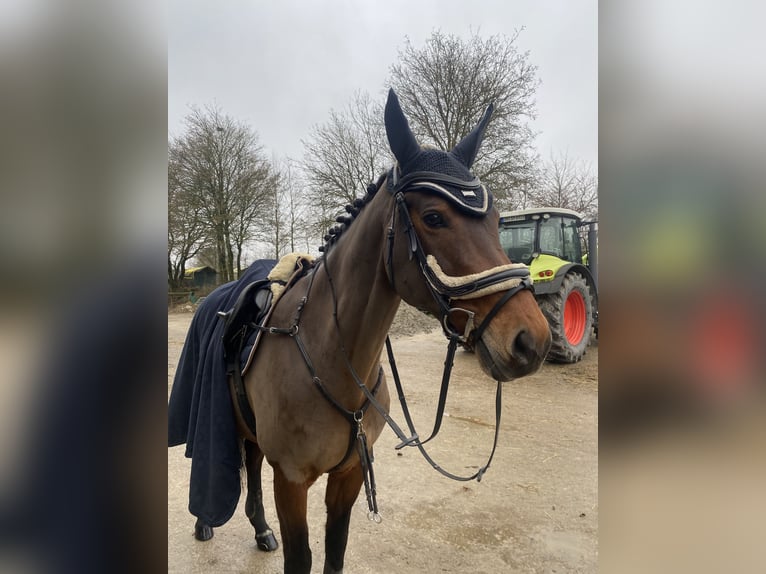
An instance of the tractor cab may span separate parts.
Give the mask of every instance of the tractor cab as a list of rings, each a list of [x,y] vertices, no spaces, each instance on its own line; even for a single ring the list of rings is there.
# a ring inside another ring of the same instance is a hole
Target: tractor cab
[[[566,208],[535,208],[501,213],[499,224],[500,244],[512,262],[523,263],[529,266],[538,302],[550,324],[553,337],[553,346],[548,359],[560,362],[575,362],[581,358],[590,342],[591,330],[598,329],[597,260],[597,237],[596,222],[586,221],[580,213]]]
[[[531,265],[534,260],[543,254],[573,263],[583,263],[584,251],[580,234],[580,228],[583,218],[577,211],[561,208],[549,208],[545,209],[530,209],[501,213],[499,231],[501,245],[512,261]]]

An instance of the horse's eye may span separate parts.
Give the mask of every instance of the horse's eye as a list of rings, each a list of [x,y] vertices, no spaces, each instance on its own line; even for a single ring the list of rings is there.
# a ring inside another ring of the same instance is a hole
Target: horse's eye
[[[431,212],[424,215],[422,219],[425,224],[430,227],[441,227],[445,225],[443,217],[439,213]]]

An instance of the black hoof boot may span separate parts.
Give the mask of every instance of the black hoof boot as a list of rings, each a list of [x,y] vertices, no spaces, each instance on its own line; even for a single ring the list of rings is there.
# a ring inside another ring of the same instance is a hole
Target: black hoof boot
[[[213,528],[205,523],[198,519],[195,525],[194,536],[196,540],[203,541],[207,541],[213,537]]]
[[[275,551],[278,547],[278,543],[271,529],[269,529],[261,533],[256,533],[255,538],[257,545],[258,549],[265,552],[270,552]]]

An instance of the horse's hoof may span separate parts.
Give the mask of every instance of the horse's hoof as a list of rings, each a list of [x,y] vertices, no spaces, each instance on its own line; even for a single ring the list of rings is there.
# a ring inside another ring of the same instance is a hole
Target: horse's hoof
[[[213,537],[213,528],[206,524],[197,523],[195,526],[194,536],[196,540],[203,541],[207,541]]]
[[[269,529],[261,533],[256,533],[255,538],[257,545],[258,549],[265,552],[270,552],[274,551],[278,548],[278,544],[272,530]]]

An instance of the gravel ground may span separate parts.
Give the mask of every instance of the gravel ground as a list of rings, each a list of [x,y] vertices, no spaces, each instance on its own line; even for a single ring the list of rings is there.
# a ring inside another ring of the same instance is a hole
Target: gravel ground
[[[545,364],[538,373],[504,385],[503,415],[499,443],[493,464],[481,482],[457,483],[438,475],[415,451],[395,451],[396,437],[386,430],[375,445],[378,500],[384,520],[377,525],[367,521],[364,497],[360,497],[353,513],[345,568],[346,574],[501,573],[588,573],[598,571],[598,441],[597,437],[598,371],[598,347],[593,345],[582,362],[572,365]],[[180,446],[168,452],[168,571],[181,574],[217,572],[281,573],[282,550],[267,555],[256,550],[252,530],[244,514],[244,496],[234,517],[206,543],[193,539],[194,518],[187,512],[189,464]],[[491,447],[494,425],[494,382],[482,373],[472,354],[458,351],[443,427],[431,453],[443,467],[458,473],[471,473],[484,463]],[[447,343],[434,320],[403,304],[392,329],[394,348],[413,416],[418,427],[431,427]],[[322,477],[309,492],[309,523],[314,572],[322,572],[324,516],[323,493],[325,481]],[[169,341],[168,390],[192,314],[171,312],[168,317]],[[264,496],[268,520],[275,532],[279,532],[271,487],[271,468],[264,464]],[[395,403],[390,414],[403,424],[401,410]]]

